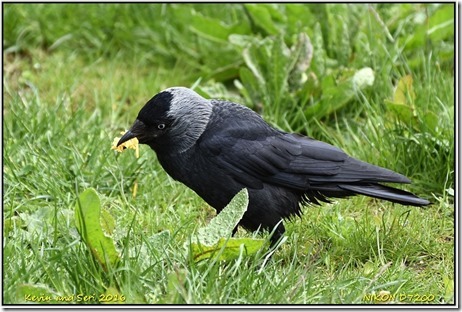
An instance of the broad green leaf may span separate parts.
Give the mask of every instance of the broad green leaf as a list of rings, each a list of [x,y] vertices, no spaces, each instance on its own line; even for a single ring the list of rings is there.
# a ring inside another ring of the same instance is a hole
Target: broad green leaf
[[[385,100],[385,102],[390,111],[399,119],[406,123],[411,123],[412,119],[418,116],[417,115],[414,105],[414,101],[416,96],[413,90],[413,79],[411,75],[406,75],[399,80],[395,88],[393,98],[392,100]]]
[[[413,90],[413,79],[411,75],[406,75],[399,80],[394,92],[393,101],[394,103],[405,104],[412,104],[415,98],[415,94]]]
[[[267,84],[266,83],[259,65],[259,58],[255,51],[256,47],[252,46],[245,49],[244,50],[242,55],[247,66],[254,76],[257,78],[258,82],[261,86],[265,86]]]
[[[284,107],[287,107],[287,102],[293,98],[289,96],[288,82],[290,69],[294,67],[297,62],[297,54],[292,52],[286,45],[282,36],[268,37],[247,47],[243,52],[243,58],[248,69],[241,70],[240,77],[243,85],[247,90],[241,94],[248,94],[247,98],[251,97],[255,100],[251,104],[262,104],[263,108],[272,113],[279,115],[285,113]],[[299,66],[306,66],[306,63]]]
[[[325,50],[323,37],[320,23],[316,22],[314,30],[313,43],[313,57],[312,66],[313,70],[319,78],[325,76],[327,58],[327,54]]]
[[[226,81],[228,81],[237,77],[238,77],[239,70],[239,66],[243,63],[241,60],[236,61],[238,62],[229,63],[221,67],[214,68],[213,71],[210,71],[209,75],[204,78],[209,79],[217,82],[218,83]]]
[[[245,256],[255,254],[262,247],[265,242],[264,239],[236,238],[229,238],[228,240],[224,238],[220,238],[216,244],[212,246],[208,246],[200,244],[192,244],[192,249],[194,260],[197,262],[215,256],[218,252],[218,260],[229,260],[237,258],[241,253]]]
[[[231,28],[224,25],[220,20],[207,17],[203,16],[199,14],[195,14],[190,25],[191,30],[197,34],[209,40],[215,41],[215,42],[223,44],[227,42],[228,37],[231,33]]]
[[[197,34],[203,37],[221,44],[226,44],[229,36],[233,33],[246,33],[245,22],[240,25],[234,26],[225,25],[221,20],[209,17],[206,17],[201,14],[197,13],[193,17],[190,26],[191,30]]]
[[[436,132],[439,130],[438,129],[439,121],[437,114],[434,113],[436,112],[430,111],[426,111],[423,116],[423,121],[426,126],[427,129],[436,135],[440,134]]]
[[[455,35],[454,22],[455,4],[447,4],[442,4],[440,8],[431,16],[428,22],[428,28],[427,33],[430,38],[435,41],[439,41],[451,38]]]
[[[291,63],[288,69],[291,71],[290,75],[298,75],[305,72],[310,66],[313,55],[313,47],[310,40],[309,36],[305,33],[298,33],[297,40],[295,46],[292,47],[291,59]]]
[[[245,99],[249,107],[254,109],[256,104],[262,101],[260,97],[259,98],[260,91],[258,83],[250,70],[246,67],[242,67],[239,71],[239,75],[240,81],[236,79],[233,83]]]
[[[373,84],[374,79],[374,75],[372,70],[368,68],[364,68],[355,72],[347,69],[342,73],[344,77],[340,79],[334,79],[334,75],[331,75],[324,78],[322,82],[322,95],[321,100],[314,105],[310,106],[304,111],[307,118],[322,118],[327,116],[342,108],[352,100],[356,96],[357,92]]]
[[[252,19],[255,24],[262,29],[267,33],[273,35],[277,34],[279,31],[272,19],[271,11],[266,7],[260,4],[244,4],[244,5]]]
[[[286,13],[285,16],[287,20],[287,29],[286,33],[293,34],[300,32],[300,21],[315,21],[319,17],[315,17],[311,11],[309,5],[302,3],[297,4],[293,4],[285,6]]]
[[[451,39],[454,35],[454,12],[455,8],[454,4],[443,4],[427,19],[425,19],[417,26],[412,34],[410,34],[410,38],[406,38],[405,44],[407,49],[413,49],[424,46],[426,41],[430,39],[435,42],[439,42]]]
[[[204,227],[198,230],[197,239],[201,244],[208,246],[214,246],[221,238],[228,237],[239,222],[247,209],[248,203],[248,192],[245,188],[238,193],[237,193],[228,205]]]
[[[273,21],[278,22],[282,22],[284,25],[287,19],[286,12],[286,8],[287,6],[274,3],[264,3],[258,5],[267,9]]]
[[[113,239],[104,233],[101,223],[101,206],[99,197],[94,189],[90,188],[81,193],[75,206],[75,224],[80,235],[98,262],[105,268],[107,268],[109,263],[112,267],[119,261],[119,254],[116,249]],[[105,223],[105,227],[110,227],[107,221]],[[108,219],[107,214],[105,219]]]
[[[317,77],[314,72],[310,72],[307,78],[302,87],[297,93],[301,100],[300,103],[302,105],[306,103],[311,99],[318,97],[321,94],[322,90],[321,90],[319,81]]]
[[[282,36],[278,36],[273,43],[270,59],[269,65],[271,69],[269,74],[266,78],[267,80],[270,79],[271,85],[267,91],[272,93],[271,100],[271,105],[274,105],[276,107],[280,107],[281,99],[288,86],[287,83],[288,81],[290,57],[290,53],[283,40]]]
[[[401,103],[397,103],[389,100],[385,100],[385,102],[389,111],[393,113],[394,116],[405,123],[409,124],[412,120],[414,116],[414,113],[412,109],[409,105]]]
[[[115,228],[115,221],[111,214],[105,209],[103,207],[101,210],[101,226],[105,234],[109,236],[112,235]]]
[[[256,38],[252,36],[248,35],[244,35],[236,34],[232,33],[228,38],[229,42],[234,45],[242,48],[245,47],[249,46],[251,44],[256,42]]]
[[[432,111],[418,111],[414,101],[415,101],[416,95],[413,88],[413,79],[411,75],[406,75],[399,80],[394,92],[393,99],[391,100],[384,100],[390,113],[403,122],[409,125],[420,120],[420,123],[424,124],[426,130],[437,135],[438,127],[438,115]]]
[[[261,92],[262,92],[261,87],[256,78],[248,68],[242,67],[239,72],[241,83],[242,81],[242,87],[239,87],[238,81],[236,81],[237,85],[236,85],[241,93],[244,97],[251,108],[255,109],[255,106],[261,105],[262,99],[260,96]]]
[[[350,40],[349,35],[348,26],[346,22],[342,20],[342,23],[341,34],[338,42],[337,49],[339,53],[338,57],[340,64],[347,65],[350,57],[351,51]]]
[[[212,219],[208,225],[198,230],[197,237],[193,239],[190,248],[194,260],[198,261],[216,256],[218,255],[218,260],[231,260],[237,258],[241,255],[250,255],[256,253],[266,241],[262,239],[240,238],[228,238],[241,219],[247,209],[248,203],[248,194],[247,189],[242,189],[231,201],[216,217]]]

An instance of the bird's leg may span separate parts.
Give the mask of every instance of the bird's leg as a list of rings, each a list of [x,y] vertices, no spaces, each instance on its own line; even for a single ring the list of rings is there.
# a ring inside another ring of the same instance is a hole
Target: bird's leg
[[[273,230],[273,232],[270,239],[270,249],[271,249],[276,246],[280,239],[282,238],[285,231],[285,228],[282,222],[282,220]]]

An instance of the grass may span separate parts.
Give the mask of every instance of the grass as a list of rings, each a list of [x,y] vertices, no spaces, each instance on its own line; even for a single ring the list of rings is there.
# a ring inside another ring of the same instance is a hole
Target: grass
[[[3,149],[4,177],[3,211],[4,215],[3,240],[3,300],[5,304],[31,303],[31,296],[67,296],[71,303],[97,303],[115,294],[126,303],[172,304],[305,304],[382,303],[380,294],[396,295],[391,303],[400,303],[399,295],[415,295],[403,302],[413,303],[430,298],[432,303],[454,303],[454,199],[450,190],[454,188],[454,74],[450,54],[450,40],[437,31],[426,42],[414,37],[404,42],[410,33],[420,33],[419,23],[411,19],[393,19],[403,9],[416,19],[427,10],[432,24],[443,17],[442,9],[429,5],[416,8],[402,4],[375,7],[394,39],[390,43],[383,28],[366,8],[333,4],[316,13],[316,8],[307,8],[305,13],[286,7],[288,20],[271,13],[289,46],[293,43],[293,34],[304,28],[314,42],[316,21],[320,29],[333,28],[324,36],[327,69],[322,76],[318,63],[310,67],[320,80],[367,66],[375,70],[376,76],[373,88],[364,89],[346,104],[330,114],[309,118],[295,109],[288,114],[283,106],[263,110],[264,117],[279,128],[302,132],[337,145],[353,156],[407,174],[414,182],[408,189],[431,200],[433,204],[427,208],[413,208],[360,197],[337,201],[330,205],[304,207],[304,216],[286,222],[286,240],[268,261],[264,249],[256,255],[224,263],[211,259],[195,264],[183,245],[197,229],[207,223],[216,212],[193,192],[167,176],[148,147],[142,146],[140,159],[133,158],[132,150],[118,155],[110,149],[112,139],[129,126],[146,100],[160,90],[173,85],[190,86],[198,82],[201,92],[235,99],[250,105],[243,92],[233,85],[246,64],[237,48],[224,43],[220,32],[205,35],[198,21],[193,19],[188,5],[133,5],[96,5],[89,11],[78,5],[64,4],[20,5],[4,4],[5,33],[3,94],[4,98]],[[104,270],[81,240],[74,223],[74,206],[78,193],[92,186],[100,193],[103,205],[115,219],[114,239],[121,254],[121,265]],[[211,24],[224,10],[228,12],[224,28],[255,39],[272,38],[272,30],[257,13],[258,9],[238,5],[214,6],[195,5],[197,16],[206,16]],[[393,98],[394,85],[404,74],[412,74],[414,81],[416,116],[410,124],[405,116],[391,113],[384,100]],[[272,83],[289,103],[299,103],[299,94],[285,88],[284,79],[276,77]],[[353,58],[341,54],[342,45],[335,40],[343,31],[348,31]],[[297,25],[296,13],[327,16],[306,25]],[[82,11],[106,18],[80,23]],[[171,232],[167,240],[159,242],[155,235],[164,230]],[[426,116],[426,112],[434,112],[438,119],[436,127]],[[335,14],[347,16],[344,27],[334,18]],[[316,88],[310,103],[323,101]],[[167,15],[178,17],[168,25],[161,20]],[[353,27],[360,15],[368,13],[357,28]],[[131,196],[135,180],[138,184],[137,197]],[[238,236],[254,235],[240,229]],[[247,28],[250,15],[255,23]],[[51,24],[49,16],[60,17]],[[81,24],[79,31],[73,31],[75,24]],[[110,17],[119,16],[119,25]],[[79,294],[89,296],[85,302]]]

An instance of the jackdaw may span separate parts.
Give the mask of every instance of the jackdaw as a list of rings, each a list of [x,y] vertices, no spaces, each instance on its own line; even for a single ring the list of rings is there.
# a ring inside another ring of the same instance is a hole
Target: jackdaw
[[[409,192],[383,185],[378,182],[410,183],[409,179],[398,173],[350,157],[339,148],[303,135],[283,132],[272,127],[256,113],[245,106],[222,100],[207,100],[190,89],[182,87],[171,87],[157,94],[145,104],[129,131],[124,134],[117,145],[136,137],[140,143],[149,145],[156,153],[160,164],[172,178],[181,182],[193,190],[219,213],[241,189],[247,188],[249,195],[249,206],[239,224],[252,232],[258,229],[274,230],[271,241],[274,245],[285,231],[282,220],[294,215],[301,215],[301,205],[307,203],[329,202],[329,198],[341,198],[360,194],[405,205],[418,206],[428,205],[429,201],[418,197]]]

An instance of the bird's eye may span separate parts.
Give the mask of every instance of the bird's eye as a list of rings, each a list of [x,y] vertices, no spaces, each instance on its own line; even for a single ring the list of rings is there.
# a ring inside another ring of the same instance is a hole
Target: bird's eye
[[[162,123],[157,126],[159,130],[163,130],[165,128],[165,124]]]

